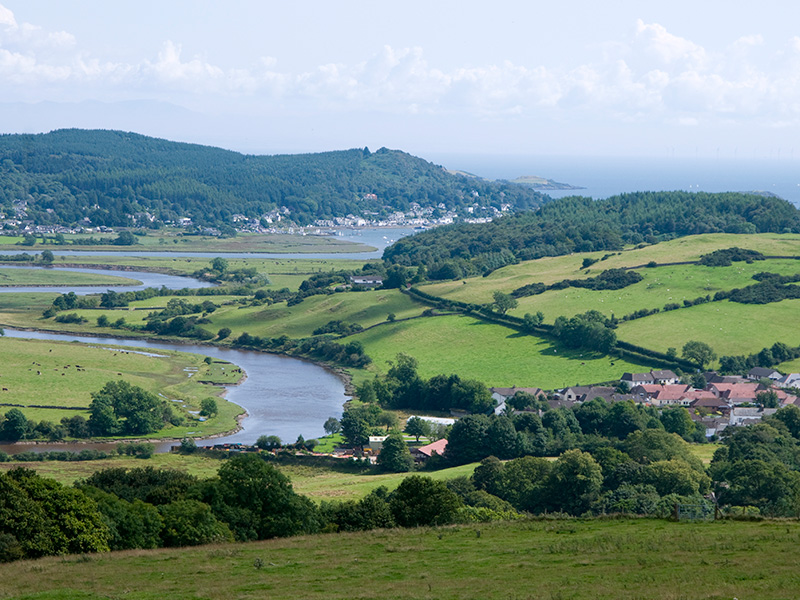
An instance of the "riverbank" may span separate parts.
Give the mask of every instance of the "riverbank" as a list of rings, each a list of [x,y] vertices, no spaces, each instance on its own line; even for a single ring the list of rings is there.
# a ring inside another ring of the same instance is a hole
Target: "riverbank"
[[[236,365],[247,375],[236,385],[225,384],[225,399],[247,412],[232,433],[198,437],[198,440],[206,439],[223,440],[227,443],[254,443],[260,435],[278,435],[283,440],[294,440],[299,434],[308,439],[325,435],[322,426],[327,418],[341,416],[345,402],[349,400],[349,392],[352,388],[347,372],[330,365],[322,364],[309,359],[262,351],[237,349],[222,345],[205,342],[186,343],[186,340],[164,340],[150,336],[138,338],[124,338],[108,335],[82,335],[28,328],[22,329],[14,328],[6,331],[9,337],[104,343],[113,340],[113,345],[129,348],[159,349],[193,353],[226,361]],[[161,443],[157,451],[164,452],[169,450],[168,443],[178,441],[183,437],[170,436],[169,441]],[[40,448],[46,447],[46,443],[39,443]]]

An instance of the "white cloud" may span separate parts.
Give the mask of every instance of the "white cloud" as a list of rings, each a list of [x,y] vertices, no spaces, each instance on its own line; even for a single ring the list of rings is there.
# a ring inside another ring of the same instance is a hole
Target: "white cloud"
[[[0,5],[0,25],[12,28],[16,28],[17,24],[13,12],[1,4]]]
[[[181,44],[168,39],[153,56],[126,63],[113,63],[83,51],[74,36],[66,32],[51,32],[27,23],[18,23],[13,13],[0,4],[0,84],[7,100],[150,98],[175,101],[200,107],[215,102],[237,111],[237,106],[278,107],[318,111],[365,111],[396,114],[461,115],[468,118],[510,118],[545,115],[567,121],[575,111],[599,121],[658,121],[666,124],[756,120],[786,124],[800,121],[800,37],[791,38],[779,49],[770,46],[780,42],[755,34],[742,36],[720,49],[710,49],[667,30],[663,25],[637,20],[629,38],[609,41],[580,64],[520,64],[512,61],[445,68],[430,63],[421,47],[399,48],[386,45],[358,63],[331,62],[301,71],[281,70],[278,58],[271,56],[253,57],[244,64],[223,68],[206,56],[184,56]]]

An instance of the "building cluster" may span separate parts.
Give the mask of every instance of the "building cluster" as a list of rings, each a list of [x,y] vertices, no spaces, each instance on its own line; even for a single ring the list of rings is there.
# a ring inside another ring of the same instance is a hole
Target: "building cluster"
[[[458,221],[472,223],[485,223],[505,213],[510,212],[512,208],[510,204],[502,204],[500,209],[492,206],[484,206],[477,202],[460,211],[449,209],[444,203],[440,203],[435,207],[421,207],[417,202],[411,202],[407,211],[394,211],[387,215],[381,215],[375,212],[366,211],[360,216],[349,214],[345,217],[338,217],[331,219],[322,219],[315,221],[314,225],[318,227],[368,227],[372,228],[391,227],[417,227],[424,228],[450,224]],[[364,197],[371,196],[377,198],[374,194],[369,194]]]
[[[754,368],[745,376],[722,376],[712,370],[703,374],[706,385],[700,389],[680,382],[680,378],[670,370],[651,371],[646,373],[625,373],[617,386],[575,386],[549,392],[536,388],[490,388],[493,396],[497,401],[496,414],[507,412],[506,401],[520,391],[545,399],[551,408],[569,407],[598,398],[608,402],[629,401],[659,408],[680,407],[688,411],[692,419],[704,427],[708,438],[717,437],[726,427],[750,425],[788,405],[800,405],[800,399],[796,394],[800,381],[800,373],[784,375],[774,369]]]

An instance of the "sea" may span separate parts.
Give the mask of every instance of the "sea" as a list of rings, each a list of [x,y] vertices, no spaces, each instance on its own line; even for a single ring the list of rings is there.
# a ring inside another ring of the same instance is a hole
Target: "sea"
[[[683,190],[693,192],[768,192],[791,202],[800,208],[800,158],[720,158],[632,157],[628,158],[498,155],[436,154],[425,156],[428,160],[452,170],[460,170],[489,179],[513,179],[525,175],[533,175],[582,188],[575,190],[541,190],[553,198],[578,195],[600,199],[627,192]]]

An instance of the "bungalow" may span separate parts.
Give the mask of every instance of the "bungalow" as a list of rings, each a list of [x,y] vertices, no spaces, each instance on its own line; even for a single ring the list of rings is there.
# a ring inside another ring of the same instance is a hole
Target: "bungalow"
[[[711,397],[701,397],[694,400],[689,404],[690,408],[695,409],[699,412],[704,413],[719,413],[726,416],[731,410],[731,406],[724,400],[712,395]]]
[[[800,387],[800,373],[790,373],[778,379],[776,383],[782,388],[795,387]]]
[[[621,377],[620,381],[628,384],[632,388],[637,385],[644,384],[650,384],[654,383],[653,376],[649,373],[633,373],[625,372]]]
[[[781,373],[771,368],[755,367],[750,370],[747,375],[747,379],[757,381],[763,379],[770,379],[776,381],[784,377]]]
[[[540,388],[529,388],[525,387],[521,388],[514,386],[509,388],[495,387],[488,388],[493,398],[498,401],[505,400],[513,396],[518,392],[522,392],[530,394],[537,397],[545,392]]]
[[[734,407],[730,413],[729,422],[729,426],[741,426],[753,424],[759,422],[763,417],[772,415],[778,410],[773,408],[773,409],[757,407]]]
[[[366,288],[373,288],[380,287],[383,283],[383,278],[379,276],[365,275],[359,276],[350,276],[351,285],[358,286]]]
[[[721,417],[705,416],[701,416],[694,414],[690,415],[694,421],[701,424],[705,429],[705,437],[707,438],[718,437],[722,431],[728,427],[728,419]]]
[[[755,403],[757,394],[767,390],[764,386],[758,383],[735,383],[731,384],[721,383],[716,383],[708,386],[708,390],[712,392],[717,397],[725,400],[732,405],[736,405],[746,403]]]
[[[642,384],[634,387],[630,392],[638,398],[640,402],[649,402],[657,406],[677,404],[680,405],[687,405],[680,401],[687,393],[693,391],[690,385],[683,384]]]
[[[374,454],[378,454],[382,449],[382,445],[384,441],[389,437],[387,436],[369,436],[368,444],[365,446],[364,450],[370,452]]]
[[[607,386],[576,386],[567,388],[556,394],[556,397],[566,402],[577,403],[587,402],[597,398],[601,398],[608,402],[615,402],[627,400],[640,401],[638,397],[632,394],[620,394],[615,388]]]
[[[642,384],[678,384],[679,378],[675,373],[670,370],[652,370],[648,373],[624,373],[620,381],[626,383],[631,387]]]
[[[679,378],[673,371],[669,370],[658,370],[656,371],[651,371],[650,373],[653,378],[655,383],[662,384],[676,384],[679,382]]]
[[[411,448],[411,453],[415,461],[420,462],[424,462],[431,458],[434,454],[443,455],[447,446],[447,439],[443,438],[430,444],[416,448]]]
[[[741,376],[736,375],[736,376],[731,375],[725,376],[721,375],[715,371],[710,371],[702,373],[707,384],[716,383],[738,383],[745,382],[745,379]]]

